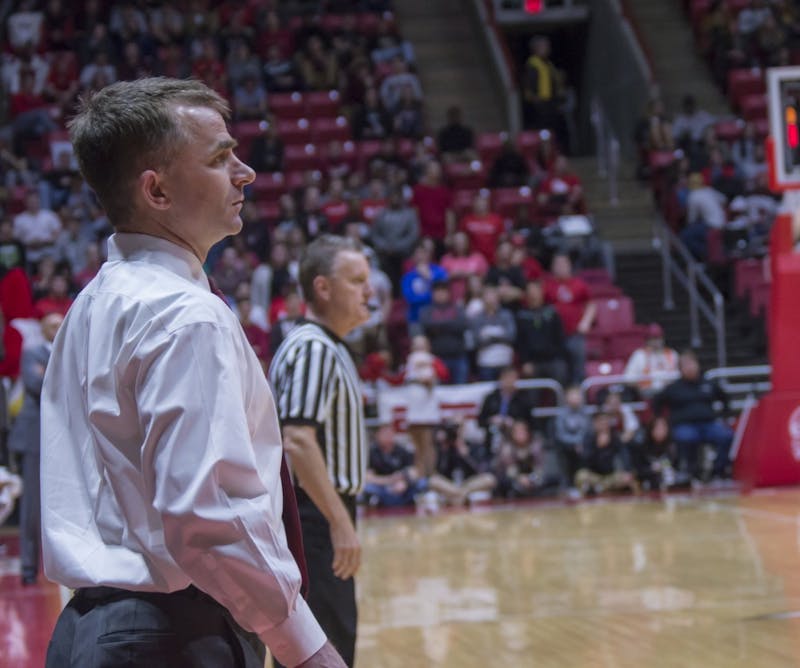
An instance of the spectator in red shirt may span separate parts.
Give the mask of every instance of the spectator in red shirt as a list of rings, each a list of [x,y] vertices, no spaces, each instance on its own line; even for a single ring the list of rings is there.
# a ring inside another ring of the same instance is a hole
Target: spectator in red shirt
[[[195,60],[192,67],[192,76],[202,81],[215,91],[226,99],[228,98],[226,69],[219,56],[217,46],[213,37],[207,37],[202,40],[201,53]]]
[[[239,316],[239,320],[246,337],[266,373],[270,356],[270,348],[267,333],[260,327],[251,321],[251,315],[252,305],[249,296],[240,296],[237,300],[236,304]]]
[[[44,94],[45,98],[60,106],[63,111],[71,110],[80,88],[78,78],[79,74],[77,59],[71,51],[57,52],[53,59],[48,77],[44,87]]]
[[[432,161],[427,164],[422,178],[413,188],[412,204],[417,208],[420,222],[421,235],[432,238],[437,243],[437,250],[441,251],[445,238],[454,231],[455,221],[452,205],[453,198],[451,189],[442,183],[442,170],[438,162]]]
[[[564,254],[555,254],[551,266],[552,278],[545,282],[545,301],[555,307],[562,321],[566,338],[566,347],[569,357],[571,382],[576,385],[583,379],[586,354],[585,347],[585,335],[591,329],[596,313],[596,305],[590,298],[588,287],[584,281],[572,275],[572,265],[569,256]]]
[[[489,268],[486,258],[480,253],[471,249],[468,234],[463,231],[458,231],[453,236],[452,250],[444,255],[441,260],[441,265],[445,270],[450,280],[451,295],[454,302],[464,305],[467,292],[467,281],[470,276],[475,275],[481,277],[485,276]]]
[[[327,193],[323,196],[323,203],[321,207],[321,211],[327,218],[332,229],[338,230],[340,225],[348,216],[350,209],[350,205],[345,195],[344,186],[344,181],[340,178],[333,178],[330,182]]]
[[[16,379],[19,374],[23,340],[19,331],[6,322],[6,318],[2,310],[0,310],[0,347],[3,354],[0,358],[0,379],[5,378]]]
[[[474,199],[472,212],[463,217],[460,224],[460,229],[467,233],[473,249],[483,255],[491,265],[495,259],[495,250],[501,236],[505,231],[505,225],[501,216],[494,212],[490,211],[490,202],[488,194],[478,193]]]
[[[559,156],[555,161],[551,172],[539,186],[538,203],[549,215],[556,216],[580,213],[585,213],[584,195],[582,185],[577,175],[570,171],[567,159],[563,156]]]
[[[384,182],[379,179],[372,179],[369,183],[367,193],[365,198],[361,200],[361,205],[360,212],[362,220],[371,226],[375,220],[387,206],[386,188]]]
[[[67,278],[61,274],[56,274],[51,278],[49,289],[46,295],[37,301],[34,306],[37,316],[41,318],[51,313],[57,313],[64,316],[74,300],[68,295],[69,285]]]

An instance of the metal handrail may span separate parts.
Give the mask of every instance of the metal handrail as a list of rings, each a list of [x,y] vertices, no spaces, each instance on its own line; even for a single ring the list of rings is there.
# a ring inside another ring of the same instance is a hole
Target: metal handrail
[[[591,112],[590,116],[595,135],[598,166],[597,170],[598,176],[608,180],[609,203],[616,206],[619,202],[618,193],[618,186],[620,159],[620,142],[607,119],[607,115],[599,98],[595,97],[591,100]]]
[[[700,314],[704,316],[714,331],[717,351],[717,363],[719,367],[725,367],[727,358],[725,331],[725,301],[723,296],[685,246],[675,234],[663,223],[659,223],[656,228],[662,260],[663,305],[665,310],[675,309],[672,281],[673,276],[689,294],[690,338],[692,347],[699,347],[703,344],[700,328]],[[700,288],[704,288],[711,299],[711,304],[700,294]],[[684,267],[677,260],[681,259]]]

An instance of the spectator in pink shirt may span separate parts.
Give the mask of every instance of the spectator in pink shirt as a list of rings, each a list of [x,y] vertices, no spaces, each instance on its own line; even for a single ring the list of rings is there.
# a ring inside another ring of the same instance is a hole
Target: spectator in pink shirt
[[[451,296],[454,301],[463,305],[467,292],[467,280],[472,275],[484,277],[489,269],[489,265],[485,257],[480,253],[471,249],[469,237],[464,231],[458,231],[453,236],[452,250],[443,256],[441,260],[441,265],[445,270],[450,280]]]

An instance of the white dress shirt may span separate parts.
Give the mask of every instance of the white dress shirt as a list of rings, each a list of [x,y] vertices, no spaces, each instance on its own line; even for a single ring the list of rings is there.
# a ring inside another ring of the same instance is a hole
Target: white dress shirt
[[[282,520],[281,458],[283,454],[277,412],[264,374],[234,314],[210,290],[199,259],[185,249],[153,236],[117,233],[109,242],[109,256],[96,278],[78,295],[55,341],[42,392],[42,517],[44,566],[47,577],[71,588],[104,585],[133,590],[171,592],[194,584],[228,609],[243,628],[254,631],[284,665],[300,664],[321,648],[327,639],[300,594],[301,575],[288,548]]]

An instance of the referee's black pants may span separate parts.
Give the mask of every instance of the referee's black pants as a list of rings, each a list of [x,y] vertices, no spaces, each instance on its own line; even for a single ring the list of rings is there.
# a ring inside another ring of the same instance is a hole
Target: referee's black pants
[[[109,587],[94,587],[79,590],[61,613],[48,648],[45,668],[264,668],[265,649],[255,636],[242,630],[223,606],[194,587],[171,593],[155,593],[135,592]]]
[[[357,613],[354,577],[344,581],[334,575],[332,567],[334,554],[328,522],[303,490],[297,486],[296,490],[309,578],[308,604],[328,638],[350,668],[354,667],[356,639]],[[342,500],[355,523],[356,502],[353,496],[341,496]],[[275,668],[281,668],[280,663],[274,662]]]

